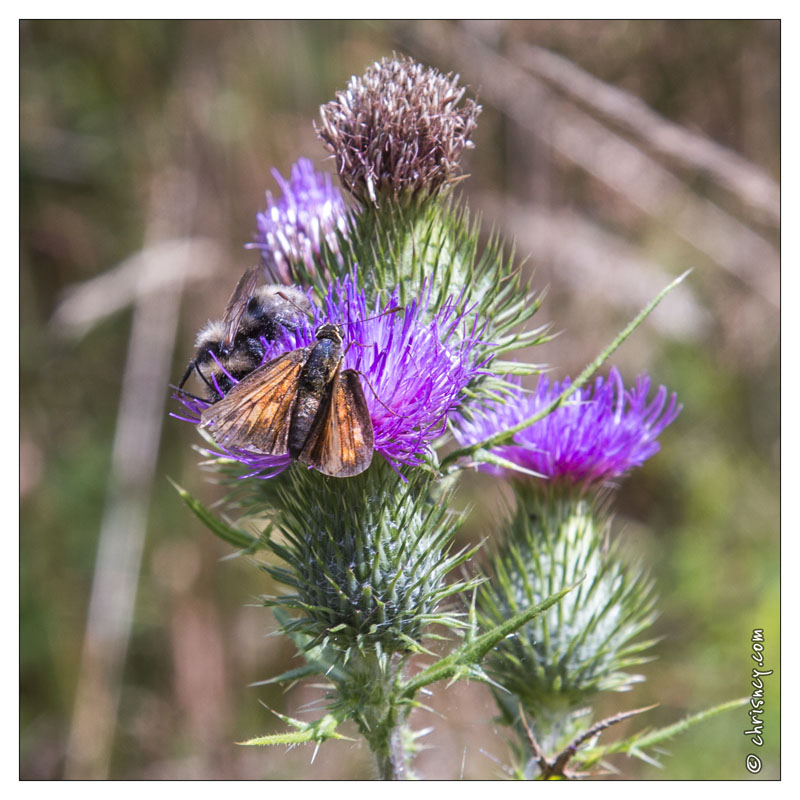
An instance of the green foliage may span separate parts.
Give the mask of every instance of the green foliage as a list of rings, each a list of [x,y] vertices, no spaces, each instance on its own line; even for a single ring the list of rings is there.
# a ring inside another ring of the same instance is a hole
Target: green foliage
[[[339,734],[336,729],[341,722],[334,715],[328,714],[316,721],[307,723],[276,712],[272,712],[296,731],[292,732],[262,736],[238,743],[244,746],[293,745],[311,742],[319,743],[331,739],[347,739],[348,737]]]
[[[653,730],[643,730],[621,740],[600,746],[596,745],[579,751],[573,756],[583,767],[590,768],[611,755],[623,753],[659,767],[662,765],[645,751],[649,748],[653,748],[687,731],[696,725],[720,713],[745,706],[750,698],[742,698],[717,705],[688,716],[674,724]]]

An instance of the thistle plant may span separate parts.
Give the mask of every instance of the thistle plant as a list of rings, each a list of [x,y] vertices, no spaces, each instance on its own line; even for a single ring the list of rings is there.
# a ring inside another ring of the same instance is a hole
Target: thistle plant
[[[285,590],[262,600],[305,659],[304,665],[269,682],[321,675],[328,681],[324,715],[310,721],[284,717],[288,731],[252,739],[246,744],[295,744],[341,737],[340,724],[351,719],[375,755],[378,776],[389,779],[411,776],[416,737],[409,718],[423,689],[441,679],[483,680],[492,686],[505,722],[550,750],[581,731],[574,714],[599,691],[628,688],[654,605],[649,581],[605,545],[608,517],[598,489],[655,453],[658,435],[678,413],[663,389],[649,402],[646,378],[626,393],[616,372],[584,389],[594,371],[673,286],[666,288],[573,383],[550,384],[543,377],[536,392],[527,396],[518,380],[540,368],[514,359],[514,351],[546,341],[547,328],[530,324],[541,303],[520,278],[511,257],[496,237],[479,247],[479,227],[454,193],[480,109],[452,77],[400,57],[377,62],[322,109],[316,132],[335,160],[344,195],[305,158],[292,167],[288,182],[275,173],[283,194],[258,215],[256,241],[267,279],[304,291],[312,308],[307,318],[262,336],[250,374],[233,376],[225,365],[236,344],[209,353],[216,366],[203,399],[180,391],[181,418],[199,426],[207,466],[226,489],[225,517],[212,513],[181,489],[182,497],[211,530],[246,556]],[[493,549],[489,581],[474,564],[477,548],[457,549],[452,542],[464,516],[452,510],[451,495],[464,468],[513,471],[517,504]],[[370,448],[356,471],[336,473],[356,448]],[[290,453],[279,433],[287,431],[307,442]],[[408,661],[425,653],[428,665],[411,675]],[[301,427],[309,402],[314,422]],[[335,465],[323,473],[321,452]],[[220,425],[217,402],[229,409]]]
[[[557,754],[593,725],[589,709],[599,691],[628,692],[643,677],[626,671],[648,659],[642,655],[654,642],[643,637],[656,616],[653,585],[640,565],[626,563],[609,536],[611,499],[615,482],[659,451],[658,436],[681,412],[676,397],[661,386],[650,400],[648,375],[640,375],[633,388],[627,391],[615,367],[605,381],[601,376],[548,416],[517,434],[512,444],[497,448],[509,467],[483,466],[488,471],[513,475],[514,507],[495,542],[490,563],[491,578],[478,589],[478,616],[481,627],[489,630],[520,608],[576,582],[578,586],[557,605],[499,644],[487,658],[484,667],[495,682],[493,690],[503,721],[517,733],[518,772],[527,777],[543,774],[542,754]],[[464,444],[506,429],[551,404],[570,384],[569,378],[559,384],[541,376],[536,390],[529,394],[517,389],[505,401],[488,405],[472,416],[455,420],[456,437]]]

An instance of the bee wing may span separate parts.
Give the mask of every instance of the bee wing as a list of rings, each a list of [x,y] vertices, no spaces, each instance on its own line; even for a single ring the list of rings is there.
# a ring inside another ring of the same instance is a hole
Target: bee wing
[[[300,348],[273,359],[252,372],[229,391],[226,396],[202,412],[201,424],[210,428],[216,442],[225,447],[235,447],[269,455],[285,455],[288,451],[288,438],[292,411],[297,395],[300,372],[312,348]]]
[[[313,423],[299,460],[332,477],[347,477],[356,475],[365,470],[371,463],[374,446],[373,428],[364,395],[357,372],[353,370],[336,371]]]
[[[222,318],[223,334],[220,347],[223,351],[227,351],[233,346],[234,340],[247,305],[259,282],[261,269],[257,266],[253,266],[242,275],[227,304]]]

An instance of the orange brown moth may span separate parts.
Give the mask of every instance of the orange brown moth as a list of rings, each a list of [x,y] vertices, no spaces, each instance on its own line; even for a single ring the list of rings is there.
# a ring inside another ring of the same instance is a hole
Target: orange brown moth
[[[278,456],[287,454],[331,477],[350,477],[360,473],[370,466],[374,448],[373,427],[357,370],[343,369],[342,334],[339,326],[327,323],[317,328],[315,345],[290,351],[258,367],[230,389],[226,396],[203,411],[200,424],[210,429],[216,442],[225,448],[237,448],[261,454]]]

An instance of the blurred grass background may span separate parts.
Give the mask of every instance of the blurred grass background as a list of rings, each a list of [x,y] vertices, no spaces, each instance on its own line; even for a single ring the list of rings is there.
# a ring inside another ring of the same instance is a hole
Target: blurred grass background
[[[778,227],[780,28],[778,21],[344,22],[21,22],[21,308],[20,773],[22,778],[364,778],[373,775],[369,754],[360,743],[327,743],[311,766],[312,749],[243,749],[231,743],[283,728],[265,706],[296,716],[321,693],[312,685],[247,688],[294,665],[293,648],[271,631],[271,613],[247,602],[276,588],[244,560],[219,561],[228,552],[190,516],[165,478],[170,476],[209,503],[218,496],[199,468],[192,427],[168,418],[167,382],[183,372],[198,326],[219,314],[239,275],[254,259],[241,245],[251,239],[273,166],[283,173],[302,155],[331,170],[311,125],[319,106],[373,61],[398,50],[461,77],[484,106],[462,186],[471,209],[510,240],[536,288],[549,290],[539,318],[562,334],[530,357],[552,366],[555,377],[576,373],[669,278],[692,266],[692,277],[614,357],[629,384],[643,370],[678,393],[685,411],[662,438],[662,452],[622,485],[614,529],[653,569],[662,597],[657,660],[643,668],[648,680],[629,695],[604,698],[607,713],[657,702],[648,723],[663,724],[749,692],[751,630],[764,628],[767,666],[777,670],[779,655],[779,505]],[[462,684],[439,690],[431,705],[445,717],[416,711],[415,727],[436,726],[415,766],[422,778],[501,778],[506,745],[483,686]],[[748,716],[743,708],[715,718],[672,743],[660,769],[623,758],[615,762],[625,775],[646,778],[746,778]],[[482,476],[468,476],[463,492],[476,506],[462,536],[475,540],[491,534],[503,488]],[[95,589],[96,642],[112,636],[115,657],[83,647],[101,528],[119,549],[103,557],[115,567]],[[763,778],[779,775],[779,674],[767,678]],[[136,588],[130,637],[103,629],[104,611],[125,619],[126,585]]]

